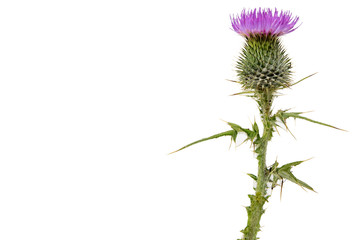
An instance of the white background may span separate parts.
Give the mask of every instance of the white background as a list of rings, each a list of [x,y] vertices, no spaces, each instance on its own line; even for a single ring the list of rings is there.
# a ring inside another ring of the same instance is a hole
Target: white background
[[[314,239],[358,239],[359,139],[358,107],[359,99],[359,15],[353,1],[198,1],[194,0],[172,1],[156,0],[127,1],[93,0],[31,1],[0,1],[0,240],[58,240],[102,239],[115,240],[234,240],[241,237],[240,231],[246,224],[247,194],[252,193],[252,181],[245,173],[256,173],[256,162],[247,144],[229,150],[230,139],[226,138],[203,143],[173,155],[168,153],[192,141],[230,129],[221,119],[249,127],[257,113],[256,105],[249,98],[228,96],[241,90],[239,86],[224,79],[235,79],[235,62],[245,40],[230,29],[229,15],[240,12],[243,8],[268,7],[289,10],[300,17],[302,24],[298,30],[282,38],[284,44],[293,60],[296,80],[315,72],[320,72],[275,101],[275,109],[292,108],[297,111],[315,111],[306,116],[349,130],[343,132],[301,121],[288,123],[297,139],[280,129],[281,137],[275,136],[269,147],[268,165],[277,158],[280,164],[315,157],[293,170],[296,176],[313,186],[318,193],[306,192],[292,183],[285,183],[281,202],[278,188],[273,193],[262,221],[261,239],[293,240]]]

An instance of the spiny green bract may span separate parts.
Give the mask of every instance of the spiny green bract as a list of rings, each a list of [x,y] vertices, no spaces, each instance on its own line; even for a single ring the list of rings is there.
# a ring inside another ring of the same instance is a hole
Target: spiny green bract
[[[280,41],[277,37],[269,35],[256,35],[258,36],[253,36],[246,39],[246,43],[244,47],[236,67],[240,83],[243,85],[244,89],[252,89],[262,91],[269,89],[273,89],[274,90],[290,86],[291,78],[291,64],[290,59],[282,46]]]

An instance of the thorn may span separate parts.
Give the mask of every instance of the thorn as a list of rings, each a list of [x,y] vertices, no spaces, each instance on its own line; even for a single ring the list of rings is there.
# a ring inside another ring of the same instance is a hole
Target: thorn
[[[239,83],[239,81],[228,79],[224,79],[227,81],[238,83]]]
[[[315,157],[311,157],[309,158],[301,161],[303,162],[308,161],[314,158]]]
[[[285,121],[283,121],[284,124],[288,132],[292,135],[295,140],[298,140],[296,138],[290,130],[287,125]]]
[[[300,80],[290,85],[293,86],[305,80],[306,79],[311,77],[318,73],[319,72],[316,72],[312,74],[304,78],[303,78]]]
[[[280,134],[277,128],[277,126],[275,126],[275,129],[279,136],[280,136]]]
[[[255,92],[251,91],[242,91],[244,92],[240,92],[229,95],[230,96],[234,96],[241,95],[245,96],[252,97],[252,95],[246,95],[248,94],[252,94]]]
[[[305,191],[307,192],[305,188],[302,186],[298,184],[296,185],[298,185]]]
[[[252,127],[252,123],[249,116],[248,118],[249,123],[250,121],[250,123]],[[254,116],[254,118],[255,118],[255,117]]]
[[[276,125],[276,127],[278,127],[283,130],[285,131],[287,129],[285,129],[281,126],[280,125]]]
[[[166,155],[170,155],[179,151],[180,150],[176,150],[176,151],[171,152]]]
[[[282,199],[282,192],[284,180],[282,178],[281,182],[281,186],[280,195],[280,202]]]
[[[236,148],[240,147],[241,145],[245,143],[248,139],[245,139],[243,142],[236,146]],[[251,147],[251,146],[250,145],[250,147]]]
[[[314,112],[314,110],[312,110],[308,111],[299,113],[302,114],[307,113]]]
[[[224,122],[228,124],[229,122],[226,121],[222,119],[219,119],[219,120]]]

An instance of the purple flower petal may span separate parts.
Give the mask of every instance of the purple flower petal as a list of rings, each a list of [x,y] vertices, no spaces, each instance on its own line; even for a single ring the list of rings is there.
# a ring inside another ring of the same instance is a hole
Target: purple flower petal
[[[289,11],[283,11],[279,12],[276,8],[273,12],[271,9],[255,9],[246,11],[244,8],[240,15],[231,16],[231,23],[234,31],[245,37],[249,37],[253,35],[269,35],[280,36],[289,33],[293,31],[297,28],[295,26],[299,19],[298,17],[293,17]]]

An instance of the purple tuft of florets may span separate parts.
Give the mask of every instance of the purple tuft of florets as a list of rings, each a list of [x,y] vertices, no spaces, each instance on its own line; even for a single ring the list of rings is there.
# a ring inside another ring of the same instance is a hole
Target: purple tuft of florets
[[[232,26],[234,31],[245,37],[250,37],[256,35],[267,35],[280,36],[291,32],[295,30],[295,26],[299,19],[298,17],[293,17],[289,11],[283,11],[279,12],[276,8],[273,12],[271,9],[262,9],[260,8],[247,11],[244,9],[240,15],[231,16],[231,20]]]

